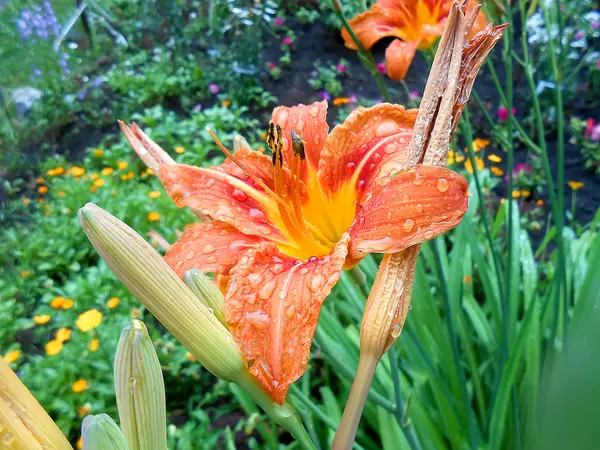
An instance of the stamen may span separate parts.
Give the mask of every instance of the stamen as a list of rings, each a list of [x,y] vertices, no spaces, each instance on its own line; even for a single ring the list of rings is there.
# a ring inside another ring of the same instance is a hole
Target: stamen
[[[305,142],[302,137],[293,130],[291,131],[292,141],[292,147],[294,156],[299,156],[301,160],[304,160],[306,156],[305,153]]]

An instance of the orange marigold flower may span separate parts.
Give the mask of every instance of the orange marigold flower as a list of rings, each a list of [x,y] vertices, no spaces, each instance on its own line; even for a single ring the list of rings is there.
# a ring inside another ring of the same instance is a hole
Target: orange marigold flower
[[[119,304],[120,303],[120,299],[117,297],[113,297],[108,300],[107,303],[108,308],[112,309],[116,308]]]
[[[65,299],[61,306],[61,309],[66,310],[72,308],[74,305],[74,300],[70,299]]]
[[[43,325],[50,321],[51,317],[50,315],[37,315],[33,317],[33,321],[38,325]]]
[[[105,182],[105,180],[101,178],[98,179],[93,182],[94,186],[99,187],[104,186]]]
[[[54,297],[52,301],[50,302],[50,306],[55,309],[61,309],[63,304],[64,303],[66,299],[65,298],[61,296],[56,296],[58,297]]]
[[[146,170],[146,174],[151,175],[155,174],[154,173],[154,172],[151,168],[147,168]]]
[[[573,181],[569,181],[568,184],[570,188],[574,191],[576,191],[584,187],[584,183],[583,182]]]
[[[90,178],[93,180],[97,180],[99,178],[99,174],[98,173],[94,173],[90,175]]]
[[[186,357],[189,361],[194,362],[196,361],[195,357],[190,353],[188,352],[186,355]]]
[[[77,441],[76,446],[76,447],[78,450],[82,450],[83,446],[82,441],[82,437],[81,435]]]
[[[46,186],[41,186],[38,188],[38,192],[42,194],[44,194],[48,192],[48,187]]]
[[[350,103],[350,98],[336,98],[333,100],[333,104],[336,106],[343,105],[341,104],[346,104]]]
[[[67,328],[61,328],[56,332],[55,339],[56,341],[63,342],[63,343],[71,339],[72,330],[71,330]]]
[[[160,191],[151,191],[148,195],[150,198],[155,199],[159,197],[160,197],[161,193]]]
[[[66,192],[64,191],[59,191],[58,194],[60,197],[64,197],[66,196]]]
[[[87,332],[99,326],[102,321],[103,316],[101,312],[95,309],[91,309],[79,315],[75,325],[83,332]]]
[[[91,187],[90,188],[90,192],[95,192],[99,189],[98,188],[97,186],[93,186]]]
[[[488,156],[488,160],[492,162],[498,163],[502,162],[502,158],[500,156],[493,154],[492,154]]]
[[[119,161],[118,163],[117,161],[117,167],[122,170],[127,168],[128,166],[128,162],[123,161]]]
[[[138,127],[120,124],[127,139],[144,162],[155,171],[177,206],[189,206],[196,213],[207,217],[207,221],[190,224],[164,258],[180,277],[191,268],[228,277],[224,311],[227,323],[246,360],[255,362],[250,371],[275,401],[282,403],[290,384],[304,373],[322,302],[337,282],[344,267],[352,267],[370,253],[395,253],[444,233],[458,224],[467,208],[467,182],[462,176],[445,168],[434,166],[407,167],[407,150],[418,111],[390,104],[358,109],[329,134],[326,119],[327,101],[292,107],[279,107],[274,110],[267,138],[273,157],[251,150],[243,139],[237,138],[233,155],[213,137],[229,158],[219,167],[205,168],[178,164]]]
[[[231,105],[231,101],[229,100],[225,100],[220,104],[224,107],[229,107]]]
[[[76,177],[81,176],[85,173],[85,169],[81,167],[77,166],[73,166],[71,170],[71,174]]]
[[[490,141],[486,139],[480,138],[476,138],[472,143],[472,148],[474,152],[478,152],[481,150],[486,148],[490,143]]]
[[[181,154],[185,152],[185,148],[181,146],[176,146],[178,147],[175,147],[174,151],[179,154]]]
[[[11,364],[17,361],[21,353],[19,350],[13,350],[6,353],[3,358],[6,363]]]
[[[512,198],[520,198],[521,196],[521,191],[513,191],[512,194]]]
[[[454,0],[380,0],[371,6],[369,10],[356,16],[349,21],[350,26],[366,50],[370,49],[376,42],[385,37],[396,37],[386,49],[386,64],[388,76],[394,80],[403,80],[417,50],[431,48],[442,33]],[[470,38],[484,28],[488,23],[484,15],[480,12],[470,33]],[[356,50],[356,45],[349,33],[344,27],[341,33],[347,47]],[[479,4],[474,0],[468,0],[466,16]]]
[[[531,191],[527,190],[521,190],[521,195],[523,198],[527,198],[527,197],[531,196]]]
[[[106,167],[102,169],[101,174],[105,176],[112,174],[114,169],[111,167]]]
[[[87,389],[88,385],[88,384],[87,380],[83,379],[78,379],[72,386],[72,391],[75,393],[80,393]]]
[[[78,407],[77,409],[77,413],[79,418],[82,418],[89,414],[91,412],[91,408],[88,404]]]
[[[56,340],[52,340],[46,344],[45,348],[47,355],[52,356],[56,355],[62,351],[63,347],[63,342]]]
[[[478,171],[484,170],[485,166],[485,165],[482,159],[478,157],[475,157],[475,163]],[[464,165],[464,166],[468,173],[473,174],[474,172],[473,167],[471,161],[471,159],[467,159]]]
[[[26,205],[30,204],[31,200],[28,198],[24,198],[22,201],[23,206],[24,205]]]
[[[496,176],[501,176],[504,174],[503,170],[497,167],[493,166],[490,168],[491,173]]]
[[[24,270],[20,272],[21,277],[25,278],[29,276],[32,273],[28,272],[30,271]]]
[[[104,153],[105,152],[101,149],[94,149],[93,153],[95,157],[96,156],[102,156]]]
[[[39,184],[45,183],[43,182],[45,181],[43,177],[39,177],[36,179],[36,183]]]
[[[89,344],[88,347],[88,348],[91,352],[95,352],[98,350],[100,342],[99,339],[92,339]]]
[[[161,216],[158,212],[153,212],[155,211],[148,213],[147,217],[150,222],[152,222],[160,220]]]
[[[538,204],[536,205],[543,206],[544,204],[544,200],[542,199],[538,199],[536,203]]]

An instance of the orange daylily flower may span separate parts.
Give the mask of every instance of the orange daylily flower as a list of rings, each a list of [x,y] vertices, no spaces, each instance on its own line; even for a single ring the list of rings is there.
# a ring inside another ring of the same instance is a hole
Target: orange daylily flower
[[[227,323],[247,362],[251,372],[275,401],[283,403],[289,385],[304,373],[321,305],[339,279],[341,270],[352,266],[369,253],[394,253],[444,233],[459,223],[467,208],[467,182],[462,176],[446,168],[420,165],[406,170],[409,144],[417,113],[398,105],[384,104],[356,110],[329,134],[326,119],[327,102],[274,109],[267,142],[273,151],[272,157],[250,149],[242,138],[236,138],[235,152],[231,154],[215,137],[217,143],[229,158],[220,166],[204,168],[178,164],[136,125],[119,124],[129,142],[146,164],[155,171],[178,207],[188,206],[199,216],[210,220],[189,225],[176,243],[167,251],[165,259],[180,277],[193,268],[230,277],[225,292],[225,314]]]
[[[454,0],[379,0],[368,10],[356,16],[348,22],[350,26],[367,51],[377,42],[384,37],[397,37],[389,45],[386,50],[386,64],[388,76],[394,80],[403,80],[417,49],[427,49],[433,46],[436,40],[442,33]],[[478,14],[469,34],[469,39],[483,29],[488,23],[483,14]],[[356,50],[356,45],[347,30],[343,29],[341,33],[347,47]],[[466,11],[468,17],[480,4],[475,0],[468,0]]]

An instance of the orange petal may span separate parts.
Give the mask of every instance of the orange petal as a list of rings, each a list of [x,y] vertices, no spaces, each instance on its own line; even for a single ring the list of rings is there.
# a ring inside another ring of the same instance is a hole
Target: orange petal
[[[265,195],[262,191],[251,185],[252,181],[248,178],[240,179],[226,172],[226,168],[222,167],[207,169],[179,164],[161,166],[158,174],[168,193],[178,207],[188,206],[198,213],[208,216],[212,219],[226,222],[237,228],[243,233],[255,235],[268,239],[280,242],[286,242],[278,227],[277,222],[279,215],[275,201]]]
[[[470,39],[474,37],[478,33],[486,27],[489,23],[483,12],[484,11],[480,11],[476,18],[470,31],[469,30],[468,38]],[[469,0],[467,4],[465,15],[468,18],[472,11],[480,5],[480,2],[473,0]]]
[[[213,221],[206,223],[195,223],[187,226],[185,231],[174,245],[170,247],[165,256],[165,260],[182,279],[185,272],[193,268],[197,268],[203,272],[210,272],[222,275],[227,275],[231,269],[248,249],[264,241],[261,238],[244,234],[232,226],[224,222]]]
[[[387,186],[382,187],[369,198],[358,213],[351,232],[350,258],[359,259],[369,253],[394,253],[442,234],[457,225],[468,208],[467,181],[460,175],[448,169],[434,166],[418,166],[398,174]]]
[[[328,134],[328,125],[326,120],[327,114],[327,101],[322,101],[307,105],[302,104],[292,107],[285,107],[281,106],[274,109],[272,117],[272,122],[280,126],[283,134],[284,165],[289,166],[291,160],[293,156],[291,133],[293,130],[300,135],[305,142],[305,151],[306,157],[305,161],[317,170],[320,154]],[[305,163],[300,177],[305,181],[307,173],[307,168]]]
[[[327,140],[319,165],[319,177],[323,191],[331,195],[341,191],[345,183],[353,183],[359,194],[358,199],[360,204],[361,197],[373,190],[378,181],[404,169],[406,162],[406,147],[410,140],[413,126],[417,116],[418,110],[405,110],[401,105],[382,104],[369,108],[361,108],[352,112],[344,122],[333,129]]]
[[[419,41],[407,41],[407,42],[396,39],[387,47],[385,55],[387,71],[389,77],[393,80],[403,80],[410,65],[414,57]]]
[[[379,5],[373,5],[370,9],[352,18],[348,23],[366,50],[369,50],[376,42],[385,37],[391,36],[401,38],[405,37],[405,33],[401,29],[407,25],[399,9],[384,9],[377,6]],[[342,35],[346,46],[351,49],[356,50],[357,48],[352,38],[345,28],[342,28]]]
[[[349,236],[345,233],[329,255],[321,258],[314,257],[305,262],[293,259],[279,252],[274,244],[267,243],[248,251],[232,270],[225,302],[225,316],[229,327],[245,358],[252,374],[277,403],[283,403],[289,386],[305,372],[313,337],[322,303],[338,280],[347,252]]]

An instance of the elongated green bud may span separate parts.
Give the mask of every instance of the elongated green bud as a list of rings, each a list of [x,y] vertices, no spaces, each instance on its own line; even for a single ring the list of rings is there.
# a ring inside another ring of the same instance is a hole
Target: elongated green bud
[[[58,427],[17,376],[8,365],[4,359],[0,358],[0,448],[8,450],[72,450],[71,446]]]
[[[167,449],[166,426],[166,406],[164,382],[159,360],[152,342],[144,324],[138,320],[133,320],[124,327],[120,337],[115,357],[114,368],[114,380],[116,397],[121,427],[129,445],[130,450],[163,450]]]
[[[121,430],[113,420],[107,414],[99,414],[94,416],[92,415],[85,417],[82,423],[82,444],[83,450],[129,450],[127,442]]]
[[[203,366],[215,375],[228,381],[233,381],[243,372],[247,370],[241,356],[233,342],[231,334],[205,305],[200,302],[162,258],[144,239],[127,225],[94,204],[89,203],[79,210],[79,218],[85,233],[95,248],[115,274],[125,285],[163,324],[192,354]]]
[[[212,310],[221,323],[225,324],[224,311],[224,297],[212,280],[198,269],[192,269],[184,273],[184,279],[186,284],[195,295],[211,310]]]

